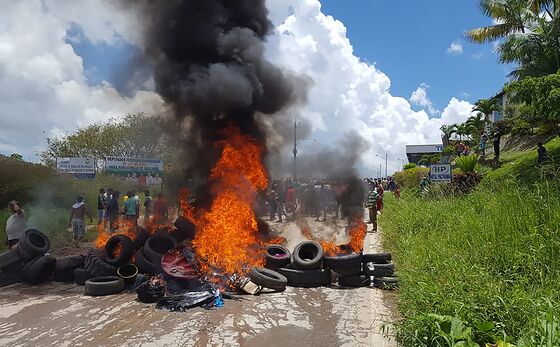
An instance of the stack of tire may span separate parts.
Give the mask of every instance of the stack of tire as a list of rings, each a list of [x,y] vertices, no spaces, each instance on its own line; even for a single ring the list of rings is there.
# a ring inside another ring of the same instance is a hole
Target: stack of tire
[[[372,285],[377,288],[389,290],[395,289],[398,285],[398,279],[395,272],[395,267],[391,260],[392,260],[391,253],[375,253],[371,254],[363,254],[363,271],[366,276],[370,276],[372,278]]]
[[[0,287],[16,283],[23,282],[31,284],[37,284],[45,282],[49,280],[55,270],[58,261],[50,255],[46,255],[50,248],[50,242],[47,236],[38,230],[30,228],[26,230],[20,239],[15,249],[0,254]]]
[[[335,273],[338,274],[338,282],[339,286],[353,288],[369,286],[371,283],[370,277],[363,272],[363,255],[352,253],[352,254],[330,257],[325,257],[324,262],[324,266],[330,269]]]
[[[278,283],[285,282],[287,286],[310,288],[326,286],[331,284],[331,270],[323,267],[323,249],[319,243],[312,241],[306,241],[297,245],[291,253],[286,247],[279,245],[269,245],[266,249],[266,272],[256,280],[250,272],[250,279],[255,283],[261,285],[263,280],[270,281],[268,278],[275,276]]]

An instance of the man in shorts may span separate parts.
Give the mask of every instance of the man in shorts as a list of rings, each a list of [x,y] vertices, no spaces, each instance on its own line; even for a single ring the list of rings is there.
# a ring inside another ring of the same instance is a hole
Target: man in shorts
[[[89,212],[82,196],[78,196],[75,203],[72,207],[70,218],[69,227],[71,227],[73,232],[74,241],[73,241],[76,248],[79,248],[81,240],[84,238],[86,229],[84,218],[86,214],[90,218],[90,223],[93,223],[93,220]]]

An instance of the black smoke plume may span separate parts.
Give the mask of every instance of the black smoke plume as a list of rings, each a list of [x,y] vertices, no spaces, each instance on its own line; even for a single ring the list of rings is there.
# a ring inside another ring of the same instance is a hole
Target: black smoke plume
[[[255,118],[278,113],[302,97],[296,91],[297,79],[267,61],[264,56],[264,42],[273,29],[264,0],[121,0],[121,4],[136,8],[142,17],[143,43],[145,54],[154,70],[155,89],[167,104],[177,124],[188,123],[189,162],[189,175],[199,179],[207,177],[210,169],[218,158],[212,143],[223,138],[223,129],[231,125],[240,129],[242,133],[250,135],[262,144],[266,144],[263,128]]]

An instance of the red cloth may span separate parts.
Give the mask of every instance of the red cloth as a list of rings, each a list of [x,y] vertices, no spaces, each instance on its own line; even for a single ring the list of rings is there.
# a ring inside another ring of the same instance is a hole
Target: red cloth
[[[288,188],[286,194],[286,203],[294,203],[296,199],[296,192],[294,188]]]

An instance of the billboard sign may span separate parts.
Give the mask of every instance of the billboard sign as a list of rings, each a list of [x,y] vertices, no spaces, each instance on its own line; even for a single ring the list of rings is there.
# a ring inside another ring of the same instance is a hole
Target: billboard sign
[[[158,159],[133,158],[117,157],[106,157],[105,162],[105,173],[124,177],[126,182],[133,185],[148,186],[158,186],[162,184],[163,168],[163,161]]]
[[[64,157],[60,157],[56,159],[56,167],[58,172],[65,173],[73,176],[79,179],[94,179],[96,170],[95,169],[95,158]]]
[[[436,165],[430,165],[430,173],[429,178],[431,182],[438,183],[451,183],[452,176],[451,165],[452,164],[440,164]]]

